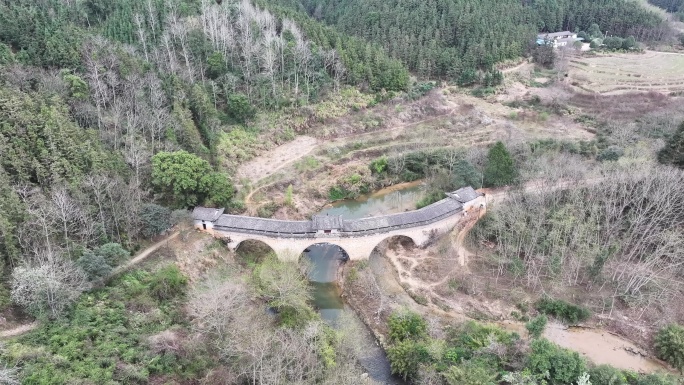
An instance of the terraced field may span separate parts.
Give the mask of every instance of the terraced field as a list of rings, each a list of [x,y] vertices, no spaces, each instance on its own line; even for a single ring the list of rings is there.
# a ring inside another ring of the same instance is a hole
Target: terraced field
[[[608,95],[615,95],[638,92],[658,92],[668,94],[677,94],[684,93],[684,54],[648,51],[643,54],[620,54],[604,55],[593,57],[580,57],[572,59],[569,64],[569,79],[572,85],[584,91]]]

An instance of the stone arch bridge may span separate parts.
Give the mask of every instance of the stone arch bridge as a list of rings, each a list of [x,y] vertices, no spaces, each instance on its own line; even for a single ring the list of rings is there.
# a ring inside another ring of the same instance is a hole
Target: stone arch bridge
[[[410,238],[419,247],[424,247],[439,236],[451,231],[472,208],[483,208],[486,204],[484,195],[477,192],[471,187],[466,187],[447,194],[447,198],[421,209],[390,215],[350,220],[344,219],[340,216],[314,216],[310,221],[289,221],[223,214],[223,209],[196,207],[193,212],[194,226],[211,233],[216,237],[224,238],[231,249],[235,251],[244,240],[258,240],[270,246],[281,260],[297,261],[304,250],[313,244],[324,243],[334,244],[344,249],[352,260],[368,259],[371,253],[382,241],[395,236],[404,236]]]

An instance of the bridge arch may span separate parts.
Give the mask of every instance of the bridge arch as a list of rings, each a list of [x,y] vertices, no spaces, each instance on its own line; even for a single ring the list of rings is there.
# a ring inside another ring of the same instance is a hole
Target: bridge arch
[[[422,246],[421,243],[417,242],[415,237],[408,234],[397,234],[393,235],[389,235],[378,242],[371,252],[371,253],[394,246],[399,245],[405,248],[409,247],[412,248],[417,248]]]
[[[300,256],[307,252],[314,247],[329,246],[333,248],[337,248],[342,253],[339,256],[335,255],[327,255],[330,257],[342,257],[343,260],[349,260],[349,254],[343,245],[337,244],[340,242],[321,242],[313,242],[307,246],[301,251]]]
[[[233,248],[236,255],[242,259],[246,258],[255,261],[262,260],[266,255],[270,254],[277,255],[277,251],[271,243],[266,239],[259,239],[245,238],[247,239],[240,240]]]

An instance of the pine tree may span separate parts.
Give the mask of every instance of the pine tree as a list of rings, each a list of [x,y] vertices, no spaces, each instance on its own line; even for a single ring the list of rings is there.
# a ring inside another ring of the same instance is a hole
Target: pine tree
[[[484,173],[484,185],[488,187],[499,187],[516,183],[518,176],[518,170],[512,157],[502,142],[499,141],[489,150],[486,167]]]

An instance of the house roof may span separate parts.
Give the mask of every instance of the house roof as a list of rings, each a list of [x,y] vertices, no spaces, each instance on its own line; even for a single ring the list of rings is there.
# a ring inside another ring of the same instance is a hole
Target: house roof
[[[538,38],[543,39],[554,39],[561,38],[566,36],[570,36],[577,35],[573,32],[567,31],[561,31],[563,32],[546,33],[542,33],[538,34]]]
[[[475,199],[481,195],[475,191],[472,187],[468,186],[468,187],[461,188],[446,195],[456,200],[461,203],[465,203]]]
[[[224,208],[217,209],[215,208],[195,207],[192,213],[193,219],[197,220],[210,221],[212,222],[217,220],[224,212]]]

